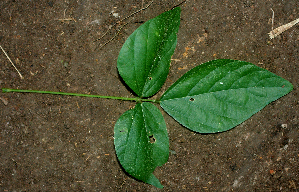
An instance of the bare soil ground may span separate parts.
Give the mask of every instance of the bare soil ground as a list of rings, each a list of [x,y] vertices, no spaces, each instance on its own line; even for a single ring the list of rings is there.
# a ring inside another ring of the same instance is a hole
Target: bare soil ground
[[[299,17],[299,0],[261,0],[257,1],[245,0],[240,1],[226,0],[188,0],[182,6],[181,24],[178,36],[178,44],[171,63],[170,74],[158,96],[189,69],[213,59],[226,58],[248,61],[268,70],[288,80],[295,86],[291,93],[269,105],[239,126],[227,132],[216,134],[199,134],[189,131],[163,112],[169,133],[171,154],[168,163],[156,169],[154,173],[160,180],[164,186],[162,190],[135,180],[123,171],[116,158],[113,141],[113,127],[120,115],[134,105],[134,103],[110,100],[36,94],[0,93],[0,179],[0,191],[295,191],[299,190],[299,103],[298,99],[299,63],[299,25],[295,26],[271,41],[267,33],[272,29],[272,8],[275,12],[274,27],[285,24]],[[155,1],[149,8],[134,16],[114,40],[102,48],[95,50],[96,46],[110,40],[117,31],[114,27],[104,38],[97,42],[93,42],[105,33],[108,28],[121,19],[147,5],[150,1],[122,0],[118,1],[104,0],[44,0],[40,1],[16,0],[0,0],[0,44],[6,51],[24,76],[23,81],[1,51],[0,56],[0,88],[13,88],[71,92],[132,97],[132,95],[119,78],[116,67],[116,60],[121,47],[129,35],[144,22],[168,10],[181,1],[167,0]]]

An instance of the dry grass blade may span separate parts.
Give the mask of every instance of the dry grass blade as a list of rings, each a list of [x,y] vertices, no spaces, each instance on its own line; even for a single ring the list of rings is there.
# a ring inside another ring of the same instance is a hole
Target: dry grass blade
[[[272,39],[279,35],[285,31],[289,29],[298,23],[299,23],[299,18],[291,22],[281,26],[277,28],[276,28],[268,33],[270,37],[270,39]]]

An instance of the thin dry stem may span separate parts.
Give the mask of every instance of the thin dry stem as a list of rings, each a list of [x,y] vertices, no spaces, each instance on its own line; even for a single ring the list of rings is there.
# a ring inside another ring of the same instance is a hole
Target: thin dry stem
[[[14,64],[6,52],[2,47],[0,44],[0,47],[5,55],[6,55],[7,58],[13,66],[18,73],[21,79],[25,79],[24,78]]]
[[[94,41],[95,42],[100,40],[105,36],[106,36],[109,31],[118,24],[119,24],[125,20],[142,11],[148,8],[153,2],[153,0],[147,5],[147,6],[140,9],[132,13],[119,21],[111,26],[102,36]],[[126,25],[129,23],[125,23],[125,24],[121,26],[121,27],[118,31],[114,36],[114,37],[109,40],[101,46],[100,47],[101,48],[109,43],[119,34],[121,29]],[[95,50],[99,47],[98,46],[97,46]]]
[[[62,22],[66,22],[71,21],[77,22],[74,18],[70,17],[66,18],[65,15],[66,17],[66,8],[64,11],[64,15],[63,19],[54,19]]]
[[[172,8],[171,10],[181,5],[187,1],[185,0],[181,2],[173,7]]]
[[[272,32],[274,28],[274,26],[273,28],[274,24],[274,11],[271,7],[272,13]]]
[[[116,38],[114,37],[117,37],[124,26],[125,26],[129,23],[125,23],[125,24],[121,26],[118,30],[118,31],[113,37],[103,44],[104,45],[99,46],[99,50],[100,49],[105,46],[113,40]],[[94,49],[96,50],[98,47],[98,46]]]

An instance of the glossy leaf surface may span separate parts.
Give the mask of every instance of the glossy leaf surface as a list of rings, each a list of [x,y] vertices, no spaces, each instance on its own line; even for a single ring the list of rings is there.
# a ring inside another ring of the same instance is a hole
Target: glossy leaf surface
[[[233,60],[222,59],[211,61],[200,65],[190,70],[178,80],[165,92],[161,98],[161,106],[166,112],[180,123],[190,129],[197,132],[204,133],[212,133],[225,131],[230,129],[241,123],[263,108],[271,102],[285,95],[291,91],[293,87],[291,83],[284,79],[266,70],[247,62]]]
[[[114,142],[117,156],[122,166],[126,171],[129,174],[135,178],[160,188],[163,187],[158,180],[153,174],[154,169],[158,166],[161,166],[167,162],[169,154],[169,141],[165,121],[159,109],[150,103],[137,103],[134,108],[125,112],[118,120],[114,128],[114,135],[115,139]]]
[[[161,87],[164,83],[169,72],[170,59],[174,52],[177,41],[177,34],[180,22],[180,7],[175,8],[175,9],[165,12],[158,16],[146,22],[133,32],[125,42],[118,56],[117,65],[119,73],[125,82],[139,97],[149,97],[155,94]]]

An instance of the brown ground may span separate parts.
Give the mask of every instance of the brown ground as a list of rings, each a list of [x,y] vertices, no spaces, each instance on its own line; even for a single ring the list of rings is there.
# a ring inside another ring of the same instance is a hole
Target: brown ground
[[[188,0],[182,7],[181,23],[178,35],[178,43],[171,65],[170,74],[166,83],[158,95],[162,94],[169,86],[188,70],[204,62],[217,58],[227,58],[249,61],[290,81],[294,86],[294,90],[286,96],[272,103],[239,126],[225,133],[204,135],[192,132],[183,127],[163,112],[169,133],[171,154],[168,163],[156,169],[155,174],[165,187],[161,190],[133,179],[126,175],[120,166],[116,158],[113,141],[113,126],[120,115],[134,105],[134,103],[111,100],[35,94],[0,93],[1,98],[9,102],[7,106],[0,100],[0,191],[294,191],[299,190],[299,103],[298,99],[299,51],[299,26],[295,26],[273,40],[269,39],[268,33],[271,29],[272,8],[275,12],[274,28],[287,23],[299,17],[299,0],[282,1],[274,0],[245,1],[219,0],[202,1]],[[94,51],[96,44],[92,41],[103,35],[106,30],[118,20],[113,13],[118,13],[120,19],[141,8],[143,1],[125,0],[116,1],[106,0],[45,0],[41,1],[15,0],[0,0],[0,43],[10,56],[26,79],[22,80],[2,52],[0,54],[0,87],[59,91],[121,96],[132,96],[120,80],[116,67],[116,60],[121,47],[129,35],[142,23],[169,9],[180,2],[176,0],[155,1],[148,9],[135,16],[131,23],[127,25],[116,39],[101,49]],[[100,41],[102,44],[114,36],[114,30]],[[144,6],[150,2],[145,0]]]

